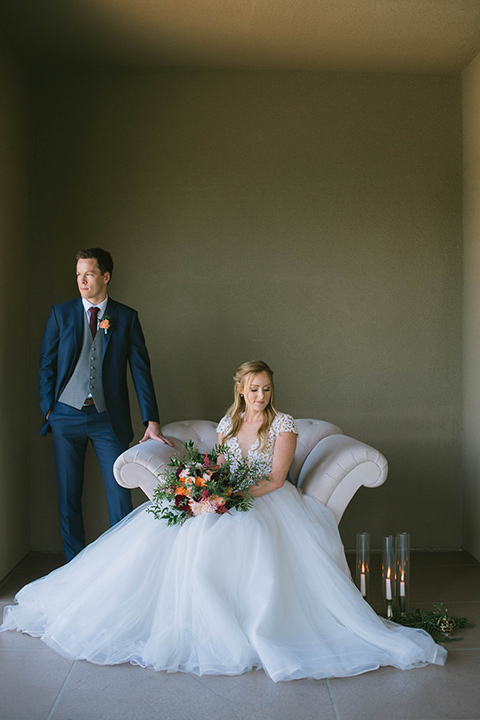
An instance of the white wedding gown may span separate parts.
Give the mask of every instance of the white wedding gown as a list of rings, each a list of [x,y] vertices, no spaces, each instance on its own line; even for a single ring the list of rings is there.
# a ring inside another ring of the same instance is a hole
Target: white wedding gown
[[[220,515],[206,514],[189,519],[181,526],[168,526],[146,511],[150,503],[145,503],[87,547],[68,564],[23,588],[15,598],[17,604],[5,608],[3,630],[16,629],[37,637],[65,657],[109,665],[128,662],[157,670],[233,675],[261,668],[275,681],[305,678],[347,677],[388,665],[405,670],[429,663],[444,664],[447,652],[424,631],[404,628],[377,617],[351,581],[338,531],[331,513],[318,500],[302,494],[287,481],[283,487],[255,500],[253,510]],[[252,448],[248,457],[271,463],[276,434],[283,430],[296,431],[291,417],[279,413],[272,427],[266,454]],[[234,438],[229,444],[238,456],[239,446]],[[218,427],[224,432],[226,419]]]

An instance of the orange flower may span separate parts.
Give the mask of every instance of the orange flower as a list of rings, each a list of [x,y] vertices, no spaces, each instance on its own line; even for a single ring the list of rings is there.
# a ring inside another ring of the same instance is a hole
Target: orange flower
[[[187,495],[187,491],[185,487],[180,486],[176,488],[175,493],[177,495]]]
[[[198,487],[202,487],[206,484],[206,480],[202,477],[197,476],[195,479],[195,485]]]

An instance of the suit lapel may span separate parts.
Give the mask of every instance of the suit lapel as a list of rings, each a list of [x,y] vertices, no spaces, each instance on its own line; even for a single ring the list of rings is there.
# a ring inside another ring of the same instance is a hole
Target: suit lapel
[[[69,349],[69,360],[70,364],[62,386],[60,387],[59,394],[62,392],[66,384],[71,377],[73,373],[81,351],[83,336],[83,324],[84,320],[83,315],[84,310],[83,303],[81,298],[76,298],[74,302],[73,301],[72,313],[69,317],[73,323],[73,337]]]
[[[109,315],[111,318],[111,328],[106,332],[102,329],[98,330],[104,334],[102,340],[103,347],[102,356],[102,364],[104,359],[107,347],[110,341],[111,335],[115,331],[118,314],[115,301],[109,298],[106,308],[105,315]]]
[[[77,298],[74,304],[73,313],[74,318],[75,336],[75,354],[74,352],[75,362],[76,362],[79,356],[81,350],[83,335],[83,331],[84,319],[83,315],[84,311],[83,303],[81,298]]]

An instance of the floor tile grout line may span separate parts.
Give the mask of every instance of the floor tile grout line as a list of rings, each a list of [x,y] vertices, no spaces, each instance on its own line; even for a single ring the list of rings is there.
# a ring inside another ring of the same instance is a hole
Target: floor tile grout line
[[[63,694],[65,687],[74,668],[76,664],[76,661],[73,661],[72,665],[67,674],[64,680],[55,700],[47,716],[46,720],[52,720],[53,715],[60,700]]]
[[[340,720],[340,718],[338,714],[336,705],[333,694],[333,691],[331,687],[330,680],[326,679],[327,690],[328,692],[335,718],[335,720]]]

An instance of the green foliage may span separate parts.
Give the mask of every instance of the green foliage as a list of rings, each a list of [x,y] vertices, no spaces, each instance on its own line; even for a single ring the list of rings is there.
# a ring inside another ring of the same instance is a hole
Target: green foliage
[[[449,615],[443,603],[433,605],[431,609],[426,609],[414,608],[408,613],[403,615],[399,611],[395,611],[391,620],[396,623],[408,627],[422,629],[429,633],[436,642],[451,642],[463,639],[450,637],[451,633],[458,629],[471,627],[474,625],[468,622],[466,618]]]

